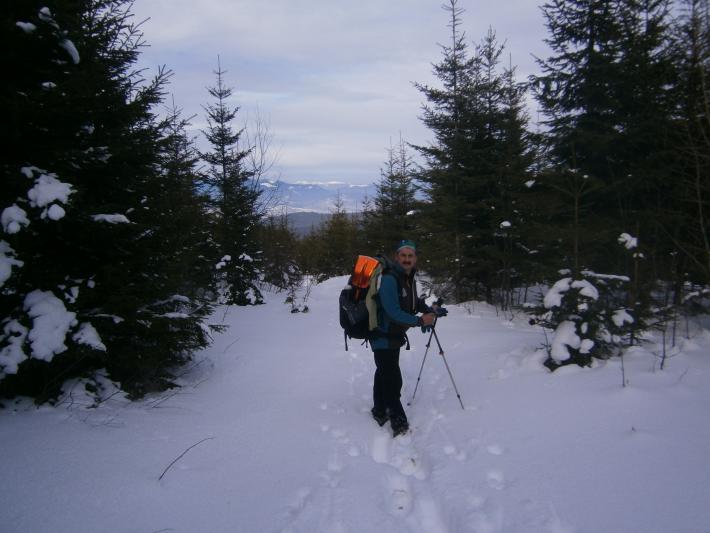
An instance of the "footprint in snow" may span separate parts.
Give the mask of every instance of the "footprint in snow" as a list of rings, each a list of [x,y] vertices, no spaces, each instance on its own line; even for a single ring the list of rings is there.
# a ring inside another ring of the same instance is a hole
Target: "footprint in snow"
[[[504,454],[505,453],[504,448],[497,444],[494,444],[487,447],[487,450],[489,454],[499,456]]]
[[[487,481],[489,486],[494,489],[499,490],[503,490],[505,487],[505,479],[504,475],[501,471],[497,470],[492,470],[487,473]]]
[[[340,456],[337,452],[333,452],[330,456],[328,462],[328,471],[333,472],[341,472],[343,469],[343,463]]]
[[[408,434],[396,438],[393,445],[393,449],[391,453],[390,464],[399,470],[401,474],[414,477],[420,480],[425,480],[428,476],[428,472],[425,464],[422,458],[416,449],[411,444],[411,436]]]
[[[340,429],[333,429],[330,433],[331,437],[337,441],[341,443],[346,444],[349,442],[349,438],[347,436],[347,431]]]
[[[389,510],[392,515],[397,516],[404,516],[408,514],[412,507],[412,494],[410,485],[407,479],[400,475],[393,474],[389,476],[387,485],[391,496]]]
[[[383,430],[379,430],[374,437],[371,448],[372,457],[375,462],[380,464],[389,462],[389,450],[392,439],[390,435]]]
[[[458,450],[455,446],[451,445],[446,445],[443,450],[445,455],[452,457],[459,461],[465,461],[468,457],[466,452],[463,450]]]

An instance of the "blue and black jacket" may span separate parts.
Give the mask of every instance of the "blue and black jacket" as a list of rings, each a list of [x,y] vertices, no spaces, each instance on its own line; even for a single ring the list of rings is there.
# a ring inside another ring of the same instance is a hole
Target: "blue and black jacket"
[[[399,264],[391,263],[388,269],[382,274],[379,289],[377,294],[378,326],[369,340],[373,350],[398,348],[406,343],[406,332],[410,327],[421,326],[421,320],[416,313],[431,312],[431,308],[426,305],[425,301],[417,296],[414,269],[408,276]]]

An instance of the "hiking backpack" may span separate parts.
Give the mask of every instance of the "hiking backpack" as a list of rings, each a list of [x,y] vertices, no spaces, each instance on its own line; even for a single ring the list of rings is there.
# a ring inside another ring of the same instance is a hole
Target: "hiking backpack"
[[[339,304],[340,324],[344,331],[345,349],[348,350],[347,338],[364,339],[366,343],[370,336],[370,315],[366,302],[371,285],[375,282],[377,275],[387,267],[387,260],[381,257],[372,257],[360,255],[357,259],[347,285],[341,292],[339,298]]]

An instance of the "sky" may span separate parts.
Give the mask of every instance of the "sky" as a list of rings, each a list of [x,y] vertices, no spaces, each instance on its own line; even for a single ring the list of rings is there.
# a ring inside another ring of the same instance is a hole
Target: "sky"
[[[339,182],[362,184],[377,182],[389,147],[402,139],[415,144],[426,144],[433,138],[419,119],[424,98],[412,83],[436,84],[431,65],[441,60],[441,44],[450,41],[449,14],[442,9],[442,0],[229,0],[136,0],[132,10],[144,33],[146,45],[138,63],[148,74],[164,64],[174,73],[168,90],[185,116],[192,116],[195,136],[206,126],[202,107],[210,101],[206,87],[213,85],[219,56],[227,85],[234,89],[230,105],[241,107],[236,122],[249,125],[259,116],[272,137],[271,154],[277,158],[269,176],[291,182]],[[459,0],[459,6],[465,9],[462,27],[471,48],[493,27],[500,42],[506,42],[506,63],[510,57],[520,80],[537,70],[533,55],[546,57],[544,21],[536,0]]]

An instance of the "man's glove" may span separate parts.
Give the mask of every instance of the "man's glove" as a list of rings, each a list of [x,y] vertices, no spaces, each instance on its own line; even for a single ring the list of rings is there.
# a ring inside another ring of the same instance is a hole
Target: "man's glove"
[[[426,333],[431,332],[431,331],[433,328],[432,324],[427,326],[421,326],[421,329],[422,333]]]
[[[445,308],[441,306],[435,306],[434,308],[433,306],[433,311],[437,316],[438,317],[443,317],[447,316],[448,312],[449,311]]]

